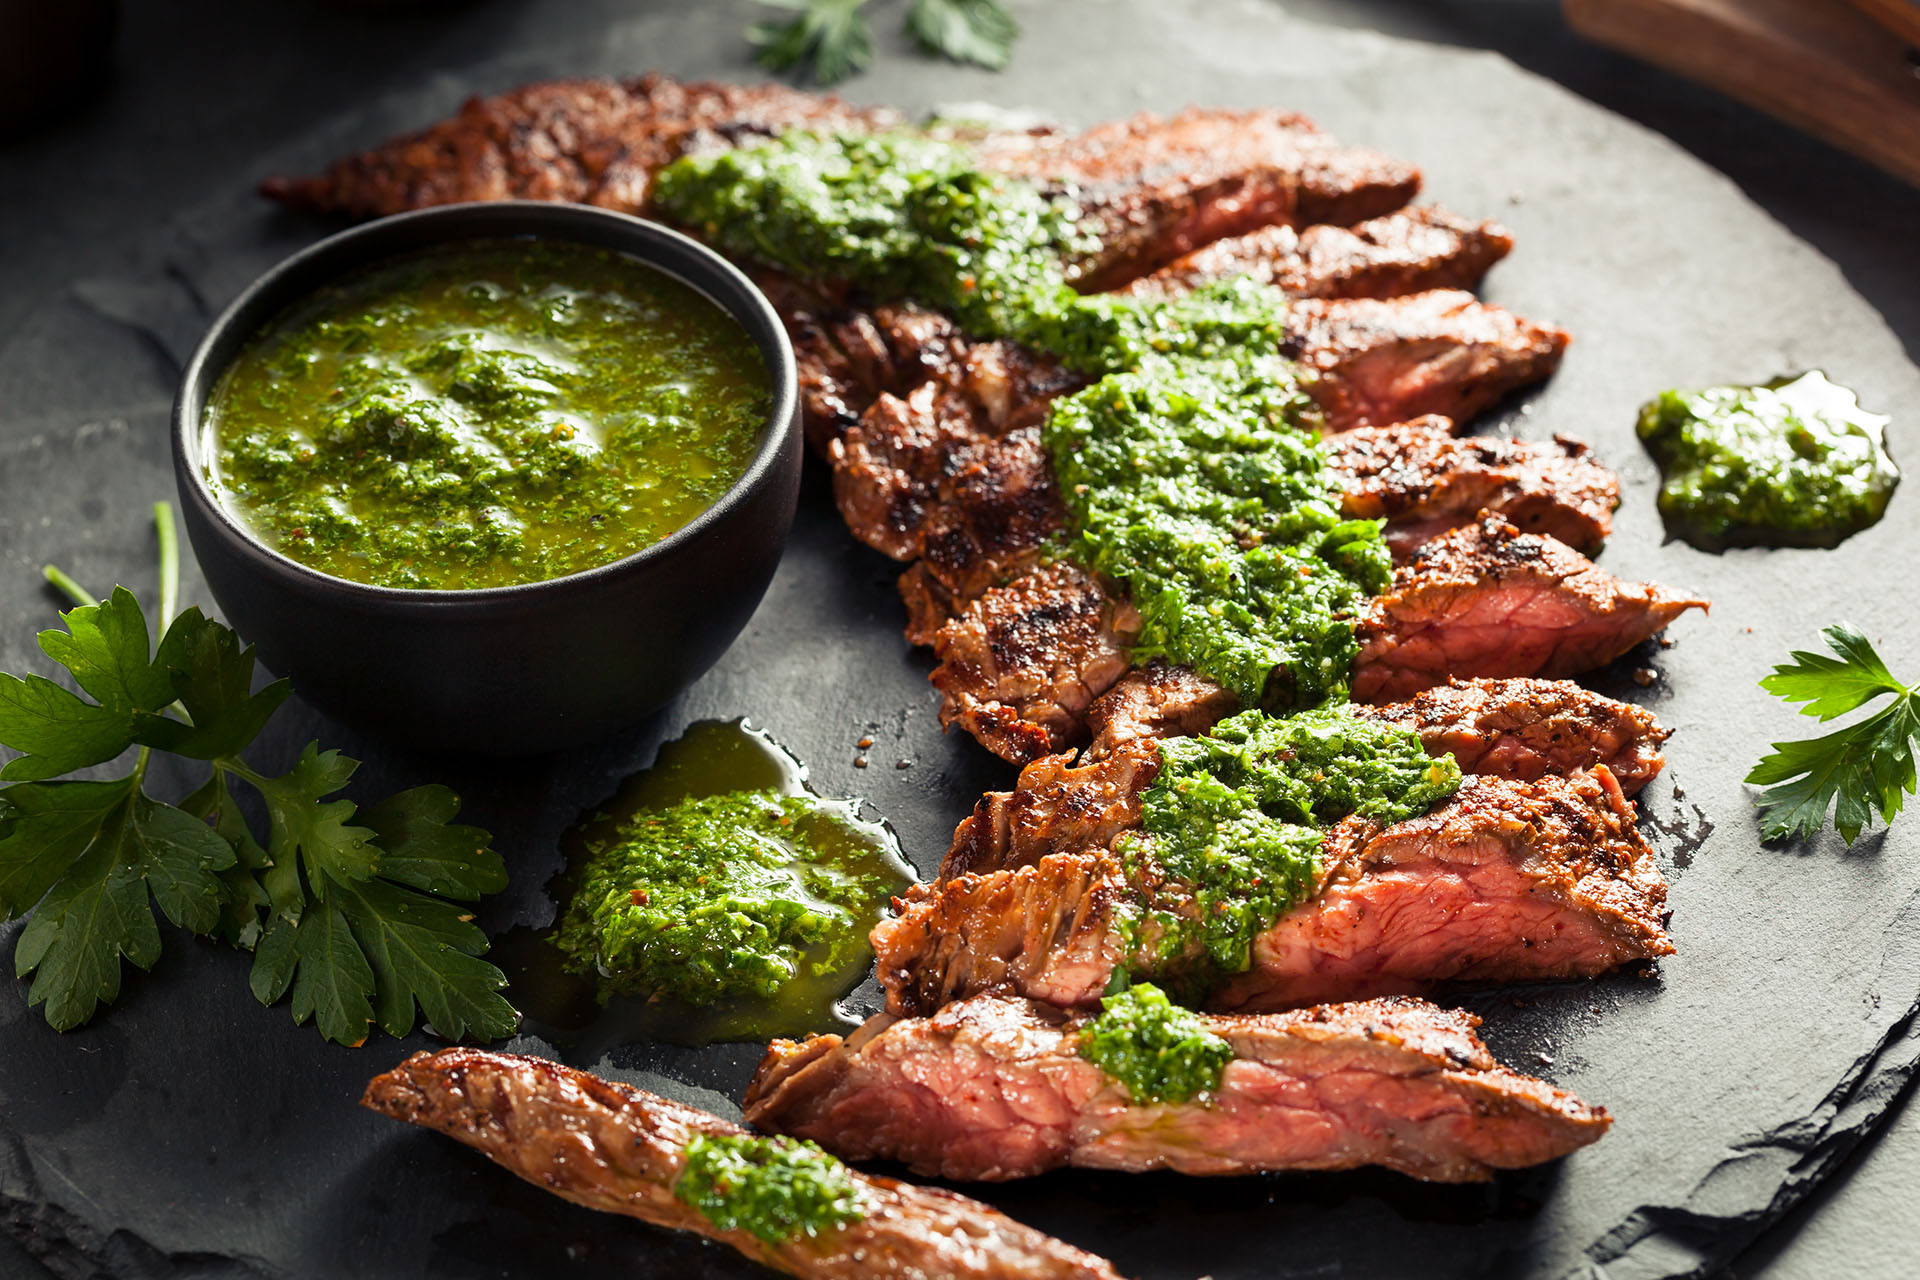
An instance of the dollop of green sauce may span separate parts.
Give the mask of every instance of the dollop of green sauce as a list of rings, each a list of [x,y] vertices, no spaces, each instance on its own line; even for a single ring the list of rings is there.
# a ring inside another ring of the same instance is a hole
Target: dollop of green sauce
[[[258,334],[222,377],[209,401],[210,481],[228,508],[275,549],[320,571],[377,586],[467,590],[539,581],[598,567],[652,546],[712,505],[744,474],[764,434],[771,393],[765,365],[749,334],[702,294],[636,259],[588,246],[552,242],[488,241],[439,248],[372,267],[318,293]]]
[[[1344,693],[1357,648],[1354,621],[1367,595],[1387,587],[1391,563],[1376,521],[1341,518],[1336,486],[1315,436],[1296,427],[1301,399],[1292,385],[1255,361],[1241,366],[1198,362],[1154,363],[1108,377],[1056,405],[1043,431],[1060,490],[1074,523],[1073,552],[1091,567],[1126,584],[1143,621],[1133,657],[1163,656],[1206,673],[1250,702],[1276,709],[1312,706]]]
[[[812,1237],[866,1217],[860,1184],[845,1164],[812,1142],[784,1137],[743,1135],[697,1136],[687,1146],[683,1171],[672,1187],[676,1197],[724,1231],[744,1230],[770,1246],[779,1246],[802,1234]]]
[[[872,838],[842,809],[811,796],[749,791],[683,798],[665,807],[639,810],[594,844],[555,939],[573,971],[598,978],[604,996],[670,997],[697,1006],[743,996],[771,997],[803,972],[822,974],[843,968],[866,949],[864,926],[876,918],[900,883],[875,871]]]
[[[1175,1004],[1159,987],[1142,981],[1103,998],[1101,1013],[1081,1026],[1077,1051],[1125,1087],[1133,1103],[1183,1103],[1218,1092],[1226,1066],[1237,1056],[1230,1042],[1211,1032],[1195,1013]]]
[[[1457,791],[1463,775],[1452,756],[1431,757],[1413,731],[1354,716],[1346,707],[1328,706],[1281,718],[1252,709],[1219,723],[1208,735],[1162,740],[1162,769],[1142,796],[1143,828],[1115,844],[1138,899],[1123,910],[1123,933],[1135,968],[1197,993],[1220,977],[1249,969],[1253,941],[1314,889],[1325,829],[1355,813],[1384,825],[1422,814]]]
[[[1854,394],[1815,372],[1758,386],[1725,386],[1690,392],[1666,391],[1642,408],[1637,431],[1662,468],[1663,482],[1657,503],[1671,530],[1690,543],[1712,551],[1737,544],[1831,546],[1881,519],[1900,476],[1883,444],[1888,418],[1862,411]]]
[[[1072,280],[1091,243],[1078,221],[1073,194],[983,172],[963,144],[913,136],[845,137],[793,132],[757,146],[679,160],[661,172],[656,204],[728,252],[814,276],[838,277],[878,298],[911,298],[944,310],[975,336],[1012,339],[1051,354],[1099,382],[1054,406],[1045,436],[1073,525],[1068,553],[1125,584],[1146,621],[1135,656],[1166,655],[1269,707],[1309,706],[1343,693],[1356,648],[1352,627],[1360,600],[1390,580],[1389,557],[1376,521],[1341,521],[1315,431],[1319,416],[1299,367],[1278,355],[1287,334],[1287,295],[1245,277],[1216,281],[1178,300],[1078,294]]]

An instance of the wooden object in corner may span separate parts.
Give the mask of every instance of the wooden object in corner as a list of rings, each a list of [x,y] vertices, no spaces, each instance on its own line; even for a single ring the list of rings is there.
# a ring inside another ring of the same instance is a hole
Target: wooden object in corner
[[[1861,8],[1920,11],[1907,0],[1612,0],[1562,0],[1568,22],[1585,37],[1713,87],[1826,140],[1914,184],[1920,186],[1920,71],[1906,39],[1865,16]]]

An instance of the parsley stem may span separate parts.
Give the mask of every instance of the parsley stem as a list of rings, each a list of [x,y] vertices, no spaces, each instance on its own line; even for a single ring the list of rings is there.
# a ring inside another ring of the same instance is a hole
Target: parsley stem
[[[178,597],[179,565],[178,543],[171,505],[165,501],[158,501],[153,506],[159,557],[159,581],[158,632],[164,634],[174,615]]]
[[[79,606],[84,607],[99,603],[99,598],[89,593],[71,577],[56,566],[49,564],[42,567],[45,580]]]

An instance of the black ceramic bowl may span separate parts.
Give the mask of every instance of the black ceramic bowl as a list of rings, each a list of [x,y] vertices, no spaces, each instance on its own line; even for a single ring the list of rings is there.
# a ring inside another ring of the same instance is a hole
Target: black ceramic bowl
[[[186,370],[173,410],[173,453],[182,509],[194,552],[223,614],[273,672],[289,677],[302,697],[351,724],[411,746],[499,754],[537,753],[589,741],[633,723],[669,700],[713,664],[743,629],[773,576],[795,513],[801,462],[794,356],[784,328],[765,297],[734,266],[691,239],[638,218],[582,206],[504,202],[451,206],[390,217],[340,233],[288,259],[257,280],[213,323]],[[225,510],[207,483],[205,403],[226,367],[254,336],[292,304],[348,273],[394,256],[458,241],[512,237],[573,241],[631,255],[699,289],[737,320],[758,344],[772,382],[772,406],[762,443],[745,474],[713,507],[651,548],[590,571],[526,585],[455,591],[384,588],[344,580],[304,566],[272,550]]]

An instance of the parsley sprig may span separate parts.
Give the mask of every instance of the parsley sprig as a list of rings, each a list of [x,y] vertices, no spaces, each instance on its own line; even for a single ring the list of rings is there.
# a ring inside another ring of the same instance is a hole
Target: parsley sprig
[[[868,0],[761,0],[765,5],[794,13],[789,20],[770,19],[755,24],[747,30],[759,61],[772,70],[810,73],[815,84],[826,85],[842,81],[871,64],[874,40],[865,12]],[[912,0],[905,17],[905,28],[925,53],[998,70],[1006,66],[1019,31],[1017,22],[998,0]]]
[[[1765,839],[1812,838],[1825,825],[1831,808],[1833,825],[1850,845],[1876,812],[1890,824],[1916,786],[1915,744],[1920,741],[1920,685],[1908,685],[1895,678],[1868,640],[1855,627],[1841,622],[1821,632],[1835,656],[1799,650],[1760,682],[1762,688],[1790,703],[1801,703],[1800,712],[1826,723],[1887,694],[1894,699],[1875,713],[1821,737],[1770,744],[1773,748],[1747,776],[1746,782],[1766,787],[1757,798]]]
[[[118,996],[125,962],[149,969],[162,950],[154,906],[173,924],[253,953],[251,991],[269,1005],[291,992],[293,1017],[340,1044],[361,1044],[375,1023],[397,1038],[412,1030],[418,1012],[443,1037],[497,1038],[513,1033],[516,1016],[466,903],[506,885],[505,867],[484,830],[451,824],[460,802],[445,786],[414,787],[364,809],[338,796],[359,763],[311,743],[283,775],[262,774],[240,757],[292,690],[284,679],[252,691],[255,654],[229,629],[191,608],[176,615],[178,553],[170,507],[155,506],[161,569],[158,644],[137,599],[122,586],[100,601],[52,566],[46,577],[79,606],[61,615],[66,629],[41,632],[39,646],[67,671],[78,691],[37,675],[0,675],[0,743],[20,752],[0,772],[0,884],[0,922],[33,912],[15,947],[15,973],[33,978],[28,998],[59,1031],[81,1025]],[[148,770],[155,751],[206,763],[206,782],[174,805],[147,794]],[[107,781],[67,778],[138,747],[129,773]],[[236,785],[254,791],[267,814],[263,843],[235,802]]]

